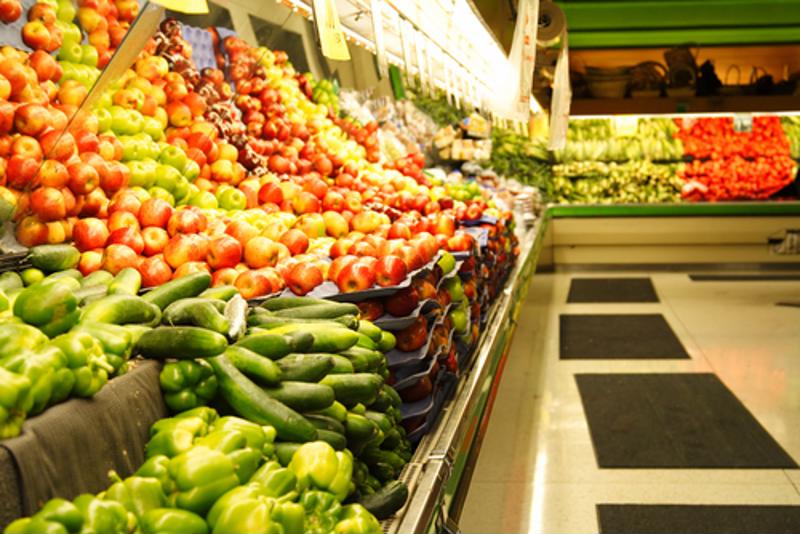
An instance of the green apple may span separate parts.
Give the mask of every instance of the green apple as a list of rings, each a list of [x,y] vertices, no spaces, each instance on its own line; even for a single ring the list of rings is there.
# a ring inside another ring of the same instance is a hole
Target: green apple
[[[71,0],[63,0],[59,2],[58,1],[57,14],[58,21],[69,23],[75,18],[77,11]]]
[[[235,188],[229,186],[225,188],[219,188],[217,192],[217,199],[221,208],[228,210],[244,210],[247,204],[247,199],[245,194],[241,191]]]
[[[444,251],[441,257],[437,263],[442,270],[442,273],[445,275],[451,272],[456,266],[456,261],[453,255],[446,251]]]
[[[176,184],[173,192],[173,196],[178,200],[184,200],[189,196],[192,191],[192,185],[185,178],[181,177]]]
[[[108,110],[113,106],[113,101],[111,93],[112,92],[106,91],[99,96],[96,106],[99,108],[102,108]]]
[[[182,170],[182,174],[191,182],[192,182],[199,177],[201,170],[199,164],[195,161],[191,159],[187,158],[186,164]]]
[[[163,164],[157,164],[155,185],[173,193],[177,184],[182,178],[182,177],[179,171],[173,167]]]
[[[162,164],[169,165],[177,170],[183,170],[188,160],[188,158],[183,150],[176,146],[172,145],[168,145],[162,149],[159,155],[158,159]]]
[[[132,131],[131,133],[134,134],[142,132],[144,123],[144,116],[139,112],[135,110],[128,110],[129,113],[130,127]]]
[[[175,199],[171,193],[160,187],[155,186],[149,189],[148,191],[152,199],[153,198],[159,198],[166,201],[173,206],[175,205]]]
[[[130,161],[127,165],[130,171],[129,186],[136,187],[148,188],[152,187],[155,182],[155,166],[150,164],[146,161]]]
[[[79,43],[74,41],[68,41],[65,39],[58,51],[57,58],[60,61],[65,61],[76,64],[80,64],[82,59],[83,49]]]
[[[143,131],[154,141],[160,141],[164,136],[164,130],[159,120],[153,117],[145,116],[144,121]]]
[[[452,302],[461,302],[464,298],[464,293],[460,278],[457,275],[444,281],[443,285],[445,289],[450,294]]]
[[[107,109],[103,108],[97,108],[93,111],[98,120],[98,131],[102,133],[107,131],[111,129],[112,121],[111,113]]]
[[[468,327],[467,318],[467,314],[462,308],[458,308],[448,313],[452,324],[455,331],[462,334],[466,332]]]
[[[127,188],[132,193],[138,198],[140,202],[144,202],[150,198],[150,195],[146,189],[142,187],[137,186]]]
[[[214,194],[209,191],[200,191],[190,197],[189,204],[203,209],[215,209],[218,207],[218,203],[217,199]]]
[[[81,45],[82,52],[82,56],[81,61],[82,63],[91,67],[97,67],[98,59],[98,53],[96,48],[89,44]]]
[[[141,160],[144,156],[143,151],[143,145],[141,141],[131,136],[120,136],[119,139],[123,148],[122,161],[124,162]]]

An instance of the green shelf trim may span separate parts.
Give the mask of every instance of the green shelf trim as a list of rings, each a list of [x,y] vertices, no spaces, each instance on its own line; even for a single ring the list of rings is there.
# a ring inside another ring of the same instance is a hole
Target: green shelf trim
[[[602,31],[581,31],[570,28],[569,45],[574,49],[623,48],[654,47],[674,46],[691,43],[703,46],[727,45],[783,44],[800,42],[800,24],[791,26],[715,28],[673,29]]]
[[[774,201],[772,202],[746,202],[712,203],[629,204],[613,205],[555,205],[548,208],[546,214],[547,218],[581,217],[637,217],[658,216],[663,217],[676,216],[765,216],[800,215],[800,202],[792,201],[782,202]]]
[[[595,30],[606,31],[656,29],[684,29],[702,26],[706,28],[734,27],[747,28],[770,26],[780,27],[791,25],[800,25],[800,3],[794,0],[706,0],[699,2],[689,2],[677,0],[656,1],[652,0],[635,0],[631,1],[559,2],[567,18],[571,32]]]

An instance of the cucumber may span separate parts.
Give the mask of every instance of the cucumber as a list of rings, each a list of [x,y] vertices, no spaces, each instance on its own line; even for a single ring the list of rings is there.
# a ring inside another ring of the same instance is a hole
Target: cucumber
[[[237,287],[230,285],[221,285],[223,286],[212,287],[205,290],[199,294],[199,297],[213,299],[217,299],[225,301],[229,300],[238,293]]]
[[[319,430],[320,429],[338,433],[338,434],[345,435],[345,428],[342,423],[331,417],[315,414],[307,414],[303,416]]]
[[[283,380],[288,381],[313,382],[317,382],[326,376],[334,367],[334,362],[330,354],[310,353],[308,354],[290,354],[277,361],[278,366],[282,372]]]
[[[384,439],[381,444],[381,447],[389,450],[393,450],[400,446],[402,441],[402,436],[400,432],[396,426],[384,433]]]
[[[301,382],[283,381],[279,386],[264,388],[264,392],[272,398],[299,412],[308,412],[327,409],[334,401],[334,392],[332,388],[326,385],[320,384]]]
[[[342,404],[335,400],[332,405],[326,409],[315,412],[316,415],[321,415],[326,416],[343,423],[346,421],[347,415],[347,409]]]
[[[378,346],[378,350],[384,353],[388,352],[394,349],[396,345],[396,336],[392,332],[386,331],[382,331],[380,340],[377,342]]]
[[[121,270],[115,277],[108,287],[108,293],[111,294],[137,295],[141,286],[142,277],[137,269],[130,267]]]
[[[268,358],[276,360],[281,358],[292,352],[292,338],[279,334],[267,333],[262,334],[256,334],[247,336],[238,341],[235,345],[243,347]]]
[[[269,359],[243,347],[235,346],[231,346],[225,351],[225,355],[238,370],[262,384],[267,385],[278,385],[282,378],[282,372],[276,363]]]
[[[24,287],[24,285],[21,276],[17,273],[12,271],[8,271],[0,274],[0,290],[7,291],[15,289],[20,289]]]
[[[372,350],[357,346],[354,346],[340,353],[343,356],[349,358],[358,356],[365,359],[369,370],[376,370],[386,363],[385,355],[378,351]]]
[[[125,354],[132,345],[132,335],[125,326],[114,325],[105,323],[93,323],[85,322],[80,324],[72,330],[77,330],[87,332],[100,342],[105,351],[115,354]]]
[[[379,520],[386,520],[403,507],[408,497],[408,489],[405,483],[398,480],[396,480],[388,483],[380,489],[373,493],[359,498],[358,503],[363,506]]]
[[[332,301],[310,297],[284,296],[282,297],[276,297],[268,299],[261,304],[261,307],[270,311],[276,311],[285,309],[315,305],[323,305],[330,304]]]
[[[229,323],[221,312],[225,306],[225,302],[221,300],[215,300],[195,297],[181,299],[174,301],[163,310],[162,319],[164,323],[174,326],[181,325],[192,325],[204,328],[224,335],[228,333]]]
[[[82,273],[76,269],[72,268],[60,271],[54,272],[46,277],[45,280],[52,280],[68,278],[75,280],[78,284],[75,288],[80,287],[83,277]]]
[[[279,463],[284,467],[288,466],[294,454],[304,443],[288,442],[275,443],[275,453]]]
[[[401,405],[402,401],[401,397],[395,389],[388,384],[384,384],[381,389],[384,393],[390,397],[392,406],[397,407]]]
[[[307,318],[324,319],[332,319],[346,315],[358,315],[359,310],[355,304],[328,302],[324,304],[318,304],[278,310],[274,314],[278,316],[299,319]]]
[[[308,351],[330,353],[337,353],[346,350],[356,344],[360,338],[358,333],[343,327],[331,327],[330,325],[297,323],[272,329],[276,333],[282,333],[301,332],[310,334],[312,337],[312,343]]]
[[[373,341],[377,343],[381,340],[382,334],[382,330],[371,322],[363,319],[359,321],[358,332],[367,336]]]
[[[77,298],[81,306],[84,306],[91,302],[107,296],[108,288],[106,285],[98,284],[100,285],[84,286],[74,292],[75,297]]]
[[[238,415],[261,425],[270,425],[274,427],[280,440],[305,442],[315,440],[317,436],[316,428],[299,414],[284,404],[267,395],[264,391],[239,371],[224,355],[219,355],[208,360],[214,369],[222,396]],[[276,444],[277,451],[280,444]]]
[[[333,388],[336,400],[347,406],[352,406],[359,403],[367,405],[375,401],[377,397],[377,393],[383,384],[383,379],[378,375],[371,373],[357,373],[349,375],[344,375],[330,374],[320,381],[320,384],[326,385]]]
[[[81,316],[81,321],[85,321],[118,324],[125,324],[134,323],[139,324],[156,325],[160,322],[161,310],[155,305],[137,296],[129,295],[110,295],[92,302],[84,307]]]
[[[34,267],[46,272],[56,272],[77,267],[81,255],[78,249],[70,245],[41,245],[31,248],[28,258]]]
[[[355,344],[356,346],[375,351],[378,347],[377,343],[367,336],[359,332],[358,335],[357,341]]]
[[[385,433],[392,429],[394,425],[392,420],[383,413],[367,410],[364,415],[364,416],[375,424]]]
[[[296,319],[276,316],[268,312],[255,310],[248,318],[248,325],[261,327],[269,329],[291,324],[301,323],[318,324],[328,324],[332,326],[342,326],[355,331],[358,327],[359,321],[355,315],[345,315],[332,319]]]
[[[147,358],[164,360],[168,358],[185,359],[205,358],[218,355],[225,351],[228,345],[225,337],[218,333],[202,328],[190,326],[180,326],[178,327],[158,327],[142,334],[135,346],[135,352]]]
[[[350,360],[345,357],[337,355],[331,355],[333,362],[333,368],[330,370],[330,374],[354,374],[354,367]]]
[[[336,450],[344,450],[347,446],[347,439],[343,435],[336,432],[331,431],[317,428],[317,439],[326,442],[330,445]]]
[[[348,412],[345,424],[346,431],[345,433],[348,438],[354,442],[364,443],[374,438],[377,434],[379,429],[374,423],[362,415]]]
[[[371,370],[368,359],[364,356],[359,354],[349,354],[346,352],[339,355],[341,357],[346,358],[350,362],[353,369],[353,372],[357,373],[368,372]]]
[[[204,272],[197,272],[179,278],[166,283],[146,293],[142,298],[154,304],[163,310],[170,304],[175,301],[184,298],[193,297],[198,295],[209,287],[211,280],[211,275]]]
[[[108,286],[114,279],[114,275],[107,271],[103,270],[98,270],[84,277],[80,284],[84,287],[91,287],[101,285]]]

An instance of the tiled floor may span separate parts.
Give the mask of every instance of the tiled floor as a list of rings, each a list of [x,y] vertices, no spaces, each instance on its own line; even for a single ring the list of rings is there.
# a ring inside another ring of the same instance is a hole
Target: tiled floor
[[[459,525],[464,532],[533,532],[552,533],[597,532],[596,503],[701,504],[800,504],[800,470],[598,469],[573,374],[587,372],[715,372],[795,461],[800,461],[800,308],[774,306],[777,301],[800,300],[799,282],[691,282],[685,273],[584,273],[574,276],[651,276],[662,303],[658,304],[566,304],[571,274],[539,274],[535,275],[508,360],[487,433]],[[561,313],[662,313],[691,356],[691,360],[606,361],[558,360],[558,318]]]

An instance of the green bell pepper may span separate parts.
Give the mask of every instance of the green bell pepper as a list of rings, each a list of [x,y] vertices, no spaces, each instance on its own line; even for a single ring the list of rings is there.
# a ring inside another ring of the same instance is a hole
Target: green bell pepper
[[[262,492],[265,496],[291,500],[296,495],[297,479],[293,471],[288,468],[284,468],[276,461],[269,461],[260,467],[253,475],[250,479],[250,484],[259,484],[262,488]]]
[[[307,534],[329,534],[333,532],[340,518],[342,511],[342,506],[333,494],[322,491],[311,490],[306,492],[301,495],[300,502],[305,511],[305,521],[304,532]]]
[[[217,420],[218,416],[217,411],[209,407],[199,407],[179,413],[172,417],[175,418],[183,418],[198,417],[202,419],[206,424],[211,425]]]
[[[100,343],[112,368],[115,373],[119,371],[123,364],[129,359],[133,345],[131,332],[124,326],[106,323],[86,322],[82,322],[72,330],[82,331],[88,333]]]
[[[305,518],[305,509],[301,504],[293,502],[276,502],[272,512],[272,520],[282,525],[284,534],[291,534],[304,532]]]
[[[352,477],[353,462],[351,453],[347,451],[336,452],[328,443],[320,441],[304,443],[294,454],[288,466],[297,477],[297,487],[301,491],[311,487],[322,490],[326,490],[336,495],[339,500],[343,500],[353,490]]]
[[[55,521],[49,521],[40,517],[35,516],[28,518],[21,518],[11,523],[4,531],[5,534],[70,534],[64,525]]]
[[[208,431],[208,423],[198,414],[197,416],[183,417],[179,416],[161,420],[152,425],[150,430],[151,438],[147,444],[145,450],[146,457],[165,455],[171,458],[190,449],[193,445],[195,438],[205,435]]]
[[[118,502],[139,519],[149,510],[164,507],[166,503],[166,498],[160,481],[156,478],[150,477],[132,476],[122,480],[116,472],[112,471],[108,474],[114,483],[104,494],[103,499]]]
[[[74,279],[66,278],[57,278],[35,284],[21,291],[14,303],[14,315],[20,318],[26,323],[36,326],[48,337],[53,337],[66,332],[77,323],[80,315],[78,308],[78,300],[74,294],[75,284],[80,285]]]
[[[57,498],[49,501],[32,517],[19,519],[8,525],[4,532],[12,534],[28,534],[51,533],[76,534],[80,532],[83,524],[84,518],[82,513],[73,503],[63,499]]]
[[[270,445],[274,442],[276,435],[275,427],[267,426],[262,426],[247,420],[233,416],[227,416],[219,419],[213,424],[212,430],[234,430],[242,433],[245,437],[247,441],[247,447],[262,450],[264,449],[265,445]]]
[[[175,483],[177,491],[170,498],[170,503],[175,507],[191,511],[201,515],[205,515],[217,499],[229,490],[239,485],[239,480],[236,476],[234,462],[223,453],[204,446],[196,446],[170,460],[169,472]]]
[[[241,432],[234,430],[213,430],[206,435],[195,440],[194,446],[204,446],[227,454],[246,447],[247,443],[245,436]]]
[[[158,508],[146,511],[139,521],[139,529],[142,534],[208,534],[208,524],[201,516],[185,510],[166,508]]]
[[[71,394],[80,397],[91,397],[101,389],[108,381],[108,373],[113,370],[106,357],[100,344],[89,334],[85,332],[71,332],[59,336],[51,341],[51,345],[59,348],[66,358],[68,368],[72,370],[75,380]]]
[[[24,409],[25,404],[29,402],[28,397],[31,387],[31,382],[28,377],[0,368],[0,440],[16,436],[20,433],[22,425],[27,414]]]
[[[69,395],[74,379],[73,375],[66,367],[66,358],[56,347],[49,347],[37,353],[21,353],[3,360],[0,365],[10,371],[27,377],[31,382],[31,387],[27,394],[23,409],[28,415],[35,415],[42,412],[48,406],[62,400]]]
[[[0,360],[28,351],[34,350],[44,345],[48,340],[47,336],[35,327],[26,324],[18,323],[7,323],[0,326]]]
[[[263,496],[263,489],[259,484],[251,483],[242,486],[238,486],[228,491],[215,502],[209,511],[206,517],[208,523],[212,530],[216,527],[217,522],[223,511],[230,507],[237,502],[258,497]]]
[[[164,398],[167,405],[171,410],[178,412],[205,405],[213,399],[217,390],[217,379],[211,366],[203,360],[183,360],[176,362],[169,362],[163,368],[159,377],[161,388],[164,393]]]
[[[175,489],[175,485],[169,473],[169,466],[170,458],[165,455],[155,455],[146,460],[142,466],[134,473],[134,476],[153,478],[158,480],[165,495],[173,493]]]
[[[102,500],[90,494],[82,494],[73,501],[83,517],[83,522],[80,534],[127,534],[133,525],[135,528],[135,517],[127,511],[123,505],[117,502]]]
[[[227,454],[233,463],[235,468],[235,472],[240,484],[247,483],[256,471],[263,460],[263,456],[260,450],[245,447],[234,451]]]
[[[274,499],[262,497],[246,498],[237,500],[227,507],[223,509],[218,518],[212,532],[222,534],[232,533],[243,534],[283,534],[284,530],[281,524],[273,520],[272,516],[275,503]]]
[[[366,508],[359,504],[350,504],[342,508],[340,519],[333,531],[336,534],[382,534],[382,529],[380,523]]]

